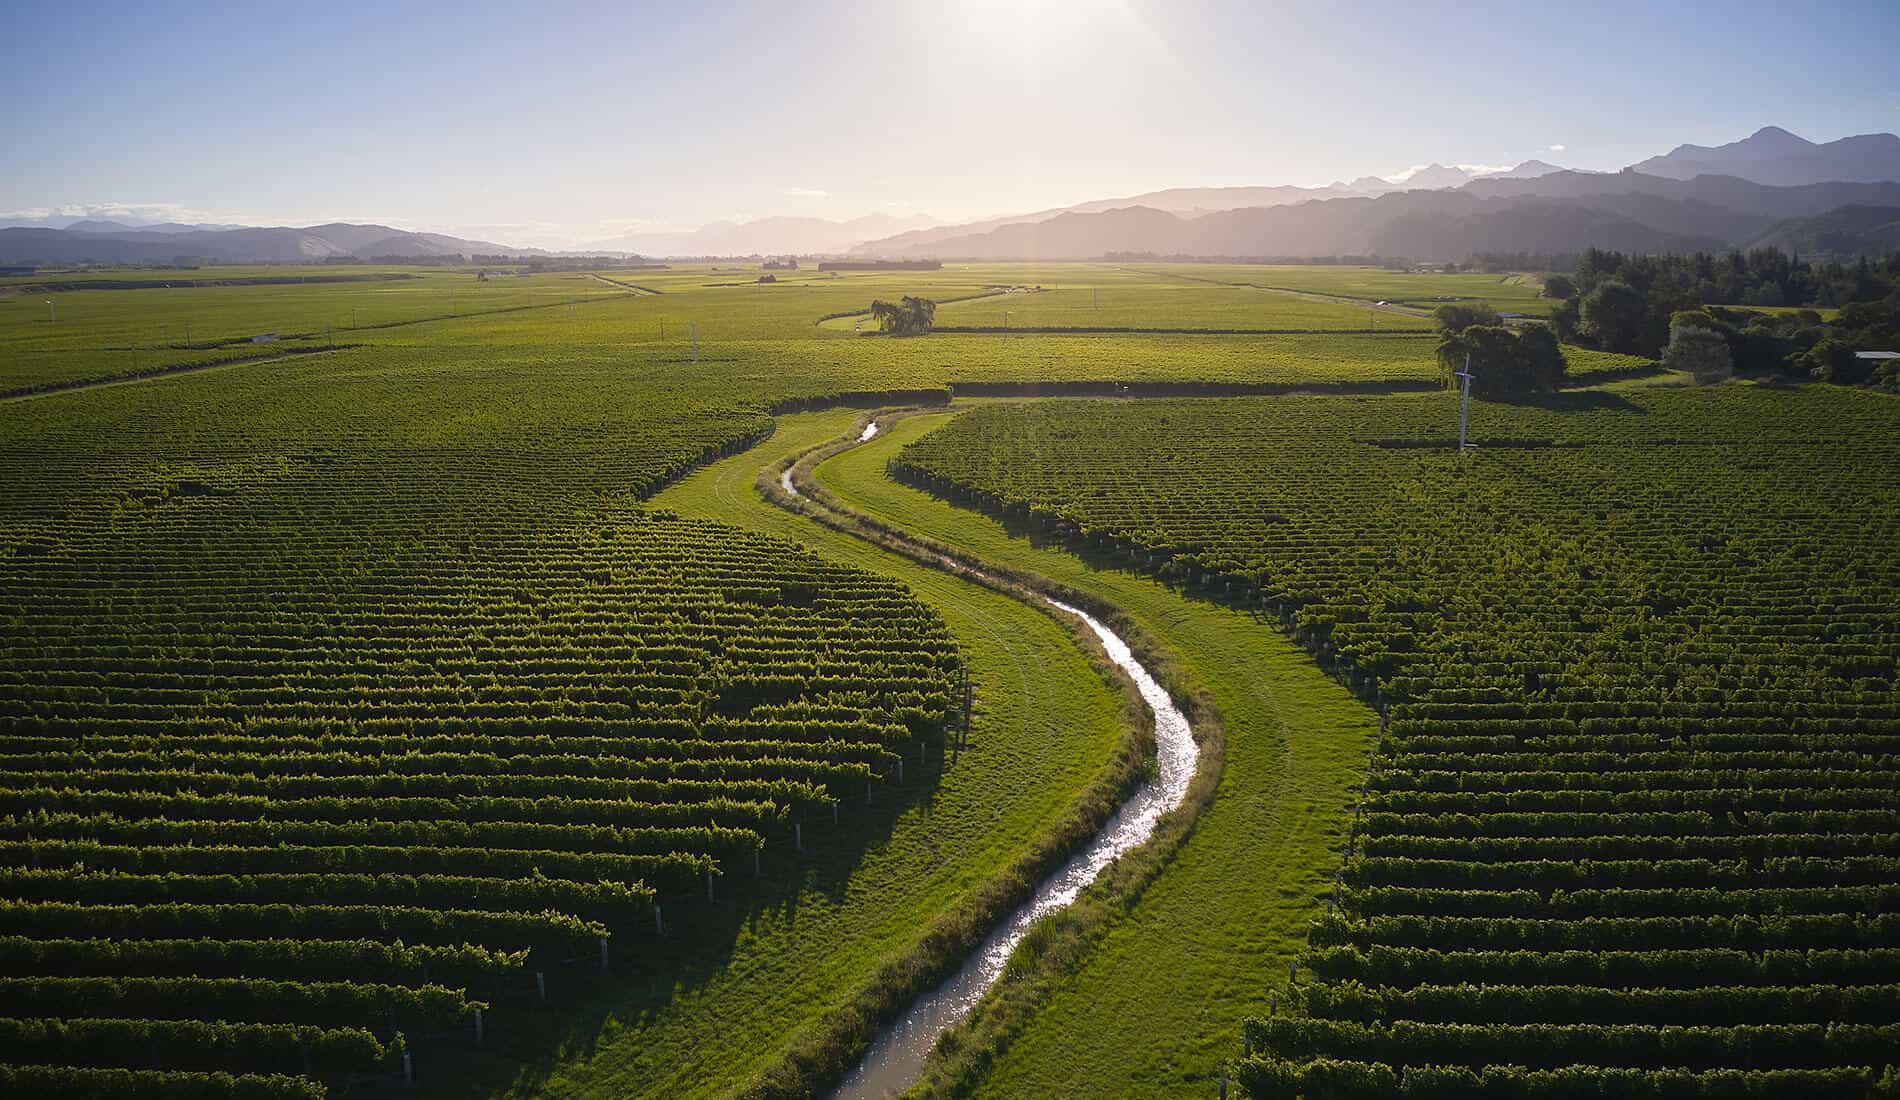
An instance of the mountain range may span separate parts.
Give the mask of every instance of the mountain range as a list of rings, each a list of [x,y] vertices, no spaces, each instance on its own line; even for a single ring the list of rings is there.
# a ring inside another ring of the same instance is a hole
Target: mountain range
[[[1725,175],[1776,186],[1791,186],[1832,181],[1871,182],[1900,179],[1900,136],[1889,134],[1857,135],[1826,143],[1811,142],[1776,126],[1766,126],[1740,141],[1714,147],[1684,144],[1664,155],[1647,159],[1631,166],[1635,172],[1687,181],[1701,175]]]
[[[383,257],[425,258],[479,254],[544,254],[540,251],[437,234],[410,232],[381,225],[336,223],[307,227],[237,227],[215,228],[171,224],[131,227],[108,221],[82,221],[62,229],[14,226],[0,229],[0,263],[172,263],[184,258],[216,262],[297,263],[349,257]]]
[[[901,216],[876,213],[844,222],[812,217],[777,216],[747,221],[720,220],[686,232],[632,233],[591,243],[583,249],[590,252],[622,252],[649,256],[694,257],[841,253],[859,243],[937,224],[936,220],[925,215]]]
[[[1872,133],[1817,144],[1770,125],[1737,142],[1711,147],[1687,144],[1614,173],[1578,171],[1534,159],[1502,171],[1433,163],[1390,178],[1367,176],[1317,187],[1271,186],[1173,188],[949,225],[921,215],[874,214],[845,221],[801,216],[719,221],[685,232],[635,232],[591,243],[584,251],[679,257],[831,254],[894,259],[1090,259],[1112,253],[1246,257],[1367,255],[1459,261],[1476,252],[1569,252],[1592,246],[1640,252],[1779,244],[1811,253],[1847,255],[1896,247],[1895,209],[1900,207],[1900,136]],[[298,228],[197,225],[45,215],[0,224],[0,263],[167,263],[186,256],[217,262],[295,263],[349,257],[545,254],[540,250],[374,225],[336,223]]]
[[[856,254],[891,258],[1087,260],[1112,253],[1269,258],[1360,255],[1458,261],[1478,252],[1566,253],[1592,247],[1641,252],[1724,249],[1767,241],[1788,220],[1804,221],[1845,208],[1900,207],[1900,182],[1812,184],[1798,187],[1772,187],[1724,176],[1681,181],[1629,172],[1607,174],[1564,171],[1526,179],[1480,179],[1455,190],[1411,190],[1377,196],[1314,200],[1294,205],[1256,206],[1190,216],[1143,205],[1091,212],[1063,212],[1040,221],[969,227],[973,232],[938,231],[928,240],[900,237],[858,246]],[[1864,219],[1834,222],[1829,251],[1849,252],[1850,229]]]

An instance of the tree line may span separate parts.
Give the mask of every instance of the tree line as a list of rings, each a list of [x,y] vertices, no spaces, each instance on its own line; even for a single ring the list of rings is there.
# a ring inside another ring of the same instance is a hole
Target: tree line
[[[1707,254],[1638,256],[1592,248],[1580,255],[1572,276],[1554,275],[1546,279],[1545,296],[1558,300],[1549,322],[1561,342],[1660,359],[1667,365],[1692,372],[1701,381],[1715,380],[1733,373],[1873,385],[1900,391],[1900,366],[1858,359],[1854,352],[1900,348],[1900,252],[1879,260],[1863,256],[1853,262],[1809,263],[1773,247],[1719,255]],[[1839,311],[1831,320],[1822,315],[1827,309]]]

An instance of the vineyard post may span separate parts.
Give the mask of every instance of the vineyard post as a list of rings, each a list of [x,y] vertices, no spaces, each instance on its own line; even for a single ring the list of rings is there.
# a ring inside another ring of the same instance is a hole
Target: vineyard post
[[[753,853],[754,857],[754,872],[756,878],[762,875],[762,848],[755,848]]]
[[[312,1076],[313,1072],[312,1062],[307,1041],[300,1038],[298,1044],[300,1055],[303,1075],[307,1077]]]
[[[795,851],[799,854],[804,854],[804,847],[802,841],[802,823],[794,822],[794,831]]]
[[[402,1058],[403,1064],[403,1081],[405,1087],[414,1087],[414,1081],[412,1057],[411,1052],[405,1048]]]
[[[831,800],[831,807],[834,825],[839,824],[840,806],[840,800]]]
[[[545,971],[536,971],[535,975],[538,1000],[544,1004],[547,1000],[547,995],[545,977]]]
[[[1462,379],[1462,391],[1459,446],[1459,453],[1463,454],[1467,448],[1467,432],[1470,390],[1472,376],[1470,370],[1470,356],[1467,352],[1463,370],[1455,374]]]
[[[896,762],[896,783],[901,786],[904,782],[904,759],[900,756]]]
[[[474,1031],[475,1041],[477,1045],[481,1045],[484,1038],[484,1029],[482,1009],[478,1006],[474,1008]]]
[[[665,932],[662,910],[657,900],[653,904],[653,913],[655,921],[657,935],[664,936]]]
[[[608,937],[599,937],[600,966],[603,972],[609,969],[609,942]]]
[[[714,901],[714,881],[712,869],[709,867],[706,872],[706,891],[707,901],[710,903]]]

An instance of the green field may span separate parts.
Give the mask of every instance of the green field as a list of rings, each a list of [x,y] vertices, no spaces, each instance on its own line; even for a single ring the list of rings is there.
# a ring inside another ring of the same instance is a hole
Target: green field
[[[1688,1039],[1648,1021],[1630,1049],[1734,1049],[1744,1027],[1768,1028],[1756,1073],[1859,1066],[1891,1035],[1893,715],[1894,401],[1830,387],[1682,389],[1647,361],[1572,348],[1576,393],[1473,408],[1474,457],[1446,453],[1457,419],[1419,312],[1371,304],[1462,297],[1533,313],[1535,280],[1312,266],[993,264],[914,272],[773,272],[748,263],[591,274],[368,267],[47,272],[0,288],[0,777],[0,1080],[17,1093],[341,1095],[356,1074],[394,1083],[404,1050],[432,1095],[791,1096],[822,1089],[857,1049],[865,1005],[930,982],[1067,843],[1128,768],[1129,700],[1070,623],[766,500],[754,482],[784,459],[853,433],[865,409],[944,401],[817,465],[811,477],[847,512],[1074,591],[1118,615],[1219,728],[1214,795],[1132,886],[1110,876],[1059,966],[1024,958],[966,1033],[984,1055],[932,1061],[926,1091],[967,1096],[1210,1094],[1229,1070],[1266,1096],[1282,1081],[1375,1094],[1416,1034],[1448,1074],[1546,1039],[1593,1068],[1624,1064],[1525,980],[1494,981],[1556,1032],[1523,1030],[1509,1009],[1438,994],[1464,966],[1588,985],[1551,936],[1589,945],[1601,920],[1673,921],[1704,955],[1620,961],[1659,1006],[1687,1004],[1679,967],[1715,965],[1738,990],[1849,988],[1859,1033],[1811,1037],[1799,1020],[1732,1006]],[[915,339],[859,335],[855,313],[909,293],[934,298],[943,332]],[[1708,892],[1669,897],[1628,863],[1654,853]],[[1566,843],[1587,844],[1616,880],[1570,873]],[[1381,766],[1358,825],[1351,816],[1375,741]],[[1344,915],[1322,917],[1344,861]],[[969,678],[969,749],[953,753]],[[1855,1088],[1853,1072],[1800,1086]]]
[[[899,477],[956,492],[1034,528],[1083,539],[1192,588],[1243,591],[1390,713],[1373,780],[1344,870],[1340,909],[1314,924],[1301,981],[1278,980],[1283,1012],[1251,1019],[1240,1078],[1257,1095],[1392,1096],[1481,1087],[1539,1096],[1586,1088],[1690,1096],[1726,1087],[1768,1094],[1865,1095],[1900,1042],[1891,961],[1900,955],[1893,825],[1900,807],[1896,541],[1900,541],[1895,444],[1900,408],[1890,397],[1815,387],[1791,393],[1735,387],[1578,395],[1535,406],[1481,405],[1472,414],[1477,453],[1454,453],[1455,404],[1444,396],[1055,403],[976,410],[901,452]]]
[[[1281,969],[1297,954],[1325,887],[1326,854],[1343,846],[1340,822],[1377,726],[1376,716],[1320,670],[1271,623],[1243,610],[1192,600],[1136,572],[1064,552],[883,476],[884,463],[901,448],[953,418],[942,413],[904,420],[888,435],[829,460],[815,471],[818,479],[859,511],[1018,569],[1032,571],[1118,606],[1178,657],[1186,673],[1209,692],[1225,726],[1225,763],[1217,796],[1159,882],[1146,892],[1093,957],[1041,1006],[1035,1023],[995,1064],[976,1096],[1069,1095],[1172,1096],[1208,1089],[1222,1062],[1237,1053],[1238,1030],[1227,1021],[1264,1009],[1266,990],[1238,960],[1260,973]]]

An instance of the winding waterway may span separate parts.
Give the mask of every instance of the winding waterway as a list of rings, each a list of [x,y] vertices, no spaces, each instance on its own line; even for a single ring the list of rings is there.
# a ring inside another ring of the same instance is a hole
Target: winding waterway
[[[1081,609],[1044,597],[1049,606],[1077,617],[1097,636],[1110,660],[1129,675],[1154,716],[1156,755],[1154,774],[1127,799],[1101,831],[1067,863],[1040,882],[1031,897],[1000,924],[956,974],[934,990],[918,998],[881,1033],[865,1057],[832,1094],[832,1100],[874,1100],[899,1094],[915,1082],[937,1037],[968,1014],[987,989],[1002,975],[1009,956],[1035,920],[1070,904],[1116,857],[1149,839],[1160,816],[1181,803],[1195,769],[1197,752],[1188,720],[1147,669],[1136,660],[1125,641]],[[871,440],[878,429],[874,421],[866,427],[859,442]],[[786,488],[795,494],[788,471],[782,477]]]

